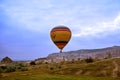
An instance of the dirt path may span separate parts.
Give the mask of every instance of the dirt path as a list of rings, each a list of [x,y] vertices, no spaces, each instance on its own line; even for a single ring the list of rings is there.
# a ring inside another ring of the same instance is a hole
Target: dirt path
[[[118,76],[117,74],[118,68],[119,67],[117,63],[114,61],[113,60],[114,69],[113,70],[112,77],[114,77],[114,78]]]

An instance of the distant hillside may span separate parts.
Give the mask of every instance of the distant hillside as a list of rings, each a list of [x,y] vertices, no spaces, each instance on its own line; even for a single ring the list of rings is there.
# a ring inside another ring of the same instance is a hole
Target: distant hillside
[[[116,58],[120,58],[120,46],[112,46],[114,47],[110,47],[98,49],[84,49],[73,51],[63,52],[62,55],[62,57],[63,55],[66,60],[77,59],[81,59],[90,57],[95,58],[96,58],[100,59],[109,57]],[[49,55],[48,54],[47,59],[56,59],[60,58],[60,53],[54,53]]]

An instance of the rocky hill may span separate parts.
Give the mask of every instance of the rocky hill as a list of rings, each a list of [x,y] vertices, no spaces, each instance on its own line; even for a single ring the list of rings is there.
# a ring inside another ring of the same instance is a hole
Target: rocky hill
[[[13,62],[12,59],[8,58],[10,57],[6,57],[2,59],[0,63],[3,64],[9,63]]]
[[[73,51],[63,52],[62,55],[59,54],[61,53],[54,53],[47,56],[47,59],[57,59],[61,57],[59,56],[61,56],[65,59],[67,60],[76,59],[82,59],[90,57],[100,59],[111,57],[112,58],[120,58],[120,46],[112,46],[114,47],[110,47],[98,49],[84,49]]]

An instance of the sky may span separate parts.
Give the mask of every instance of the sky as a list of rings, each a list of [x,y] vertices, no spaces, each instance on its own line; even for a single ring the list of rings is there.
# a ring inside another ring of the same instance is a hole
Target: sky
[[[49,54],[59,52],[59,49],[55,46],[50,37],[50,33],[51,29],[59,25],[63,25],[68,27],[72,32],[72,36],[71,39],[68,44],[64,47],[63,52],[76,50],[83,49],[92,49],[103,48],[113,46],[120,46],[120,0],[0,0],[0,59],[1,59],[7,56],[14,60],[33,60],[38,58],[47,57]]]

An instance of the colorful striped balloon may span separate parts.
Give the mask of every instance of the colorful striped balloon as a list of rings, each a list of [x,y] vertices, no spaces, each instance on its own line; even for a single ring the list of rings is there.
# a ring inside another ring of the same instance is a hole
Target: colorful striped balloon
[[[54,28],[53,28],[50,33],[51,38],[55,45],[62,51],[62,50],[66,45],[69,41],[71,37],[71,32],[69,28],[65,26],[58,26]]]

